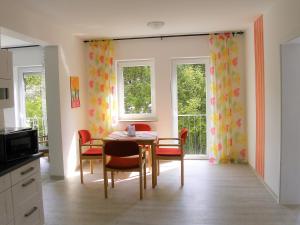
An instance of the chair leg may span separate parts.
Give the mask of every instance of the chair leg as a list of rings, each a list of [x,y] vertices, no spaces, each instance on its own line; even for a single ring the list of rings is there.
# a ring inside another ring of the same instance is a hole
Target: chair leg
[[[152,156],[151,158],[150,153],[151,155],[150,150],[146,152],[148,154],[147,159],[148,167],[149,171],[151,171],[152,165]]]
[[[140,200],[144,199],[143,198],[143,183],[142,170],[142,166],[140,166],[139,175],[139,179],[140,183],[139,181],[140,185]]]
[[[145,190],[147,186],[146,181],[147,183],[146,178],[147,178],[146,175],[146,161],[145,159],[144,166],[144,172],[143,170],[144,174],[144,188]]]
[[[184,159],[181,159],[181,186],[184,186]]]
[[[90,160],[90,171],[92,175],[93,173],[93,160]]]
[[[111,171],[111,176],[112,188],[114,188],[114,173],[115,172]]]
[[[83,172],[82,163],[82,159],[80,159],[80,172],[81,184],[83,184]]]
[[[160,162],[157,158],[157,176],[161,175],[160,174]]]
[[[105,168],[104,168],[103,172],[104,170],[104,190],[105,198],[109,197],[108,196],[107,191],[108,182],[107,177],[107,172]]]

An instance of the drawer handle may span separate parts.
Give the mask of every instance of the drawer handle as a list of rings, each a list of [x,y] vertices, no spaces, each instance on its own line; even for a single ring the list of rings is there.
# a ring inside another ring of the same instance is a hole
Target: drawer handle
[[[22,184],[22,187],[25,187],[29,185],[35,181],[35,179],[33,178],[31,179],[25,183]]]
[[[37,208],[36,206],[32,208],[28,213],[24,214],[24,217],[28,217],[32,215],[38,208],[38,206]]]
[[[20,173],[22,176],[34,170],[34,167],[31,167],[27,169],[28,170],[23,171]]]

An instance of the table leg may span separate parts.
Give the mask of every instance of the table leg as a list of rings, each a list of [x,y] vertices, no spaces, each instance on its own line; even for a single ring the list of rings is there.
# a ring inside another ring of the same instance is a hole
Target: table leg
[[[153,142],[151,145],[151,149],[152,165],[152,188],[156,188],[155,187],[157,183],[156,166],[156,162],[154,144]]]

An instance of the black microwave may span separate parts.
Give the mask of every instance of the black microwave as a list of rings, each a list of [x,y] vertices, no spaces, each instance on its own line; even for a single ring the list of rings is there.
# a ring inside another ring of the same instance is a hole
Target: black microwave
[[[27,157],[37,153],[38,151],[38,136],[37,131],[36,129],[26,128],[3,128],[5,129],[0,129],[0,162],[9,162]]]

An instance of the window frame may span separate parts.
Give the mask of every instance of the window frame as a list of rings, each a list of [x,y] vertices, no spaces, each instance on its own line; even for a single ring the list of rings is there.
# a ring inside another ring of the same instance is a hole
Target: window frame
[[[156,107],[155,84],[155,66],[154,59],[133,59],[131,60],[117,60],[116,63],[117,78],[118,102],[118,117],[119,121],[155,121],[156,119]],[[124,85],[123,68],[126,67],[135,67],[138,66],[150,66],[150,77],[151,99],[151,113],[130,114],[126,114],[125,112],[124,91]]]
[[[208,147],[210,140],[209,130],[210,124],[210,120],[211,112],[210,105],[209,103],[211,94],[210,91],[211,77],[209,72],[210,64],[210,60],[209,56],[200,56],[196,57],[188,57],[176,58],[172,58],[171,62],[172,66],[171,90],[172,94],[172,109],[173,113],[172,117],[173,121],[172,120],[173,129],[172,127],[173,135],[173,136],[177,137],[179,132],[178,127],[178,96],[177,73],[177,67],[178,65],[187,64],[204,64],[205,66],[206,82],[206,88],[205,86],[206,92],[206,154],[193,156],[194,155],[188,155],[187,159],[207,159],[210,154],[210,150]]]

